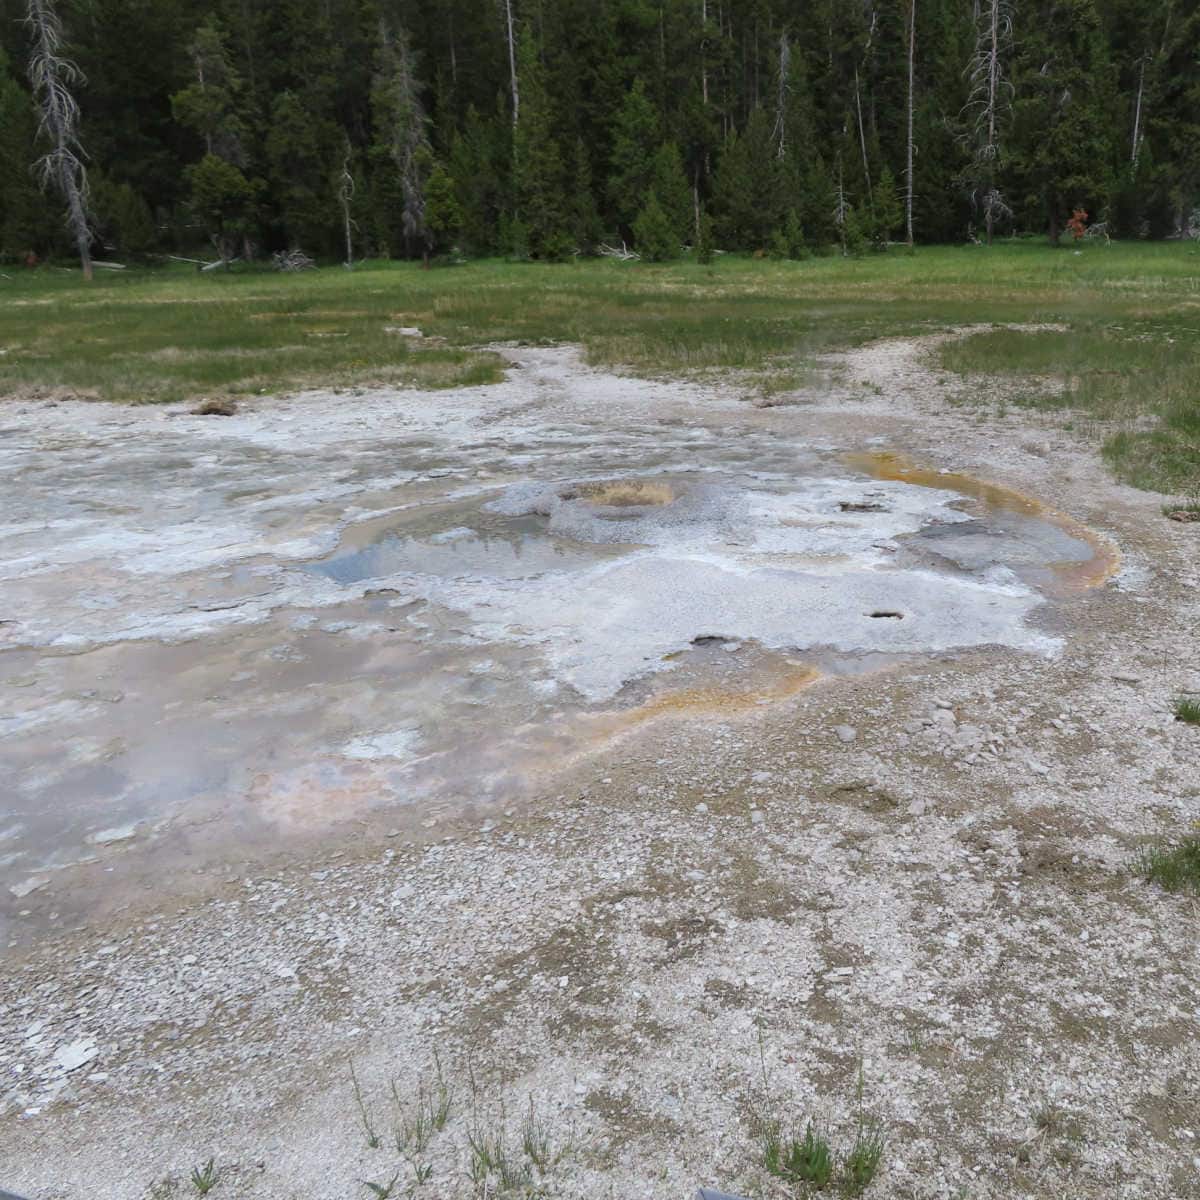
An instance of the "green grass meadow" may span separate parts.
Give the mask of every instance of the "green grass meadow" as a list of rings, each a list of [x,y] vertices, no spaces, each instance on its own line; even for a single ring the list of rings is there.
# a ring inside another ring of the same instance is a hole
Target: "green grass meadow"
[[[502,360],[481,348],[492,342],[579,342],[591,362],[646,375],[739,371],[768,394],[804,380],[816,354],[877,339],[982,323],[1038,323],[1064,327],[1044,332],[987,331],[943,348],[941,365],[964,376],[963,399],[988,403],[983,374],[1029,379],[1028,404],[1094,420],[1114,473],[1136,485],[1190,497],[1200,492],[1200,243],[1087,245],[1078,251],[1024,241],[998,245],[926,248],[851,259],[831,257],[784,263],[726,255],[707,267],[686,261],[666,266],[596,259],[561,265],[484,261],[423,271],[418,264],[379,262],[289,275],[258,268],[201,274],[185,266],[101,273],[91,286],[63,268],[11,269],[0,281],[0,398],[69,393],[110,401],[152,403],[326,386],[384,383],[430,388],[486,383],[498,378]],[[418,341],[395,331],[417,325],[426,336]]]

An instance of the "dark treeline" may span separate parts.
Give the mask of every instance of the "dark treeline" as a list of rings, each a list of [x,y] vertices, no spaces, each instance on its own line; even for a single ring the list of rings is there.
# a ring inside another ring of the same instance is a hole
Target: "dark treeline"
[[[87,156],[94,249],[128,257],[213,245],[225,257],[294,247],[327,258],[379,256],[500,255],[554,259],[625,241],[650,258],[672,257],[683,243],[796,257],[829,245],[852,251],[908,237],[933,242],[1028,230],[1059,237],[1077,208],[1116,236],[1160,238],[1190,233],[1200,199],[1200,0],[37,0],[58,10],[63,56],[78,66],[79,141]],[[30,166],[47,150],[30,81],[30,0],[0,0],[0,250],[8,257],[72,252],[61,192],[43,193]]]

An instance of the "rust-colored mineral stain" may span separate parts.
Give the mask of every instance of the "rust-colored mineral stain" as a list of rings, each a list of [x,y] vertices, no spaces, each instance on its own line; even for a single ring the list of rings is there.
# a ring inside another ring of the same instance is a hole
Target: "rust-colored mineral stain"
[[[769,682],[757,687],[741,688],[707,685],[663,690],[636,707],[619,712],[596,714],[592,717],[594,731],[602,736],[612,736],[661,717],[699,715],[734,715],[760,708],[764,703],[773,704],[795,696],[822,676],[819,670],[807,664],[788,665]]]
[[[844,457],[848,465],[882,481],[902,482],[916,486],[953,491],[972,499],[995,511],[1006,512],[1051,523],[1067,534],[1091,547],[1092,557],[1082,562],[1046,563],[1067,590],[1084,590],[1102,585],[1120,570],[1121,553],[1109,539],[1066,514],[1050,507],[1034,497],[960,472],[945,472],[915,464],[905,456],[894,452],[874,452],[853,452]]]

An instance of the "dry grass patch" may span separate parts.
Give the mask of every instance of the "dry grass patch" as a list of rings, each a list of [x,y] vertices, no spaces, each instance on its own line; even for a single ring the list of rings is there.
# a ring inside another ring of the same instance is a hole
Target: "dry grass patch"
[[[675,498],[675,493],[669,485],[657,482],[629,480],[614,480],[582,485],[577,490],[577,495],[595,505],[614,507],[656,506],[670,504]]]

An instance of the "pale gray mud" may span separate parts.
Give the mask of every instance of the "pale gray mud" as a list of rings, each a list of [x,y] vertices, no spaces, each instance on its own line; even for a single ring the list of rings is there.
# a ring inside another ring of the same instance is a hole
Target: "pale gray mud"
[[[1171,719],[1173,697],[1196,688],[1197,533],[1158,517],[1159,498],[1113,485],[1089,446],[1047,423],[949,404],[963,384],[930,368],[927,342],[886,342],[828,360],[830,387],[757,409],[730,380],[711,385],[640,381],[588,369],[572,349],[519,349],[504,384],[445,393],[374,391],[261,399],[229,419],[75,403],[11,405],[0,430],[0,764],[0,923],[8,949],[0,995],[0,1185],[48,1197],[187,1195],[190,1168],[214,1157],[222,1195],[365,1196],[364,1178],[419,1195],[685,1196],[699,1182],[766,1196],[787,1192],[763,1171],[755,1134],[763,1117],[826,1123],[843,1148],[866,1116],[886,1131],[879,1197],[1195,1195],[1199,1145],[1197,905],[1156,892],[1129,870],[1138,841],[1200,817],[1200,734]],[[413,1114],[439,1067],[452,1094],[445,1127],[416,1138]],[[505,1134],[507,1167],[486,1172],[469,1146]],[[529,1149],[529,1104],[555,1153]]]

